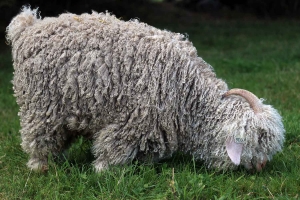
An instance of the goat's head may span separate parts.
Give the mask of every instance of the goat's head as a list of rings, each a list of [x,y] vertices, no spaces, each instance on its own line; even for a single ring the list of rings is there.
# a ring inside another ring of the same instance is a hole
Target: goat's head
[[[241,97],[247,101],[250,108],[246,109],[245,112],[231,112],[236,114],[235,116],[231,116],[224,126],[222,127],[222,131],[227,134],[225,142],[226,150],[228,156],[235,165],[244,165],[247,169],[251,169],[255,168],[257,171],[261,171],[266,164],[267,161],[270,160],[275,153],[281,150],[284,140],[284,132],[285,132],[281,117],[277,111],[272,106],[263,104],[255,95],[248,91],[240,89],[231,89],[223,95],[223,98],[227,98],[232,95],[235,95]],[[232,109],[237,109],[233,107]]]

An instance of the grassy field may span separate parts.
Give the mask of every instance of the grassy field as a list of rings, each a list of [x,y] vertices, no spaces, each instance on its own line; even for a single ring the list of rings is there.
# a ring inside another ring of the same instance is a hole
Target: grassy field
[[[241,168],[236,171],[228,172],[219,172],[208,170],[199,162],[195,162],[191,157],[179,154],[164,162],[153,164],[134,163],[121,167],[114,167],[109,170],[99,174],[94,173],[91,166],[92,157],[89,150],[90,143],[82,139],[72,146],[66,160],[62,159],[55,161],[50,157],[50,171],[46,174],[35,173],[28,170],[25,165],[28,157],[21,149],[20,145],[18,110],[11,88],[12,70],[11,56],[8,51],[2,50],[0,54],[0,200],[23,199],[183,199],[295,199],[300,198],[300,74],[300,27],[298,22],[277,21],[273,22],[246,22],[213,21],[197,23],[192,26],[159,25],[160,27],[188,34],[190,39],[198,49],[198,54],[214,67],[218,77],[224,78],[231,88],[237,87],[249,90],[279,110],[283,117],[286,130],[286,140],[283,152],[276,155],[263,171],[259,173],[251,173]]]

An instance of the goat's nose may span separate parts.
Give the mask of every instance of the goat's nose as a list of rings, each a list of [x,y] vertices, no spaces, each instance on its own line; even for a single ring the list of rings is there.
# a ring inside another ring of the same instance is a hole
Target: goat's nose
[[[259,172],[265,167],[267,162],[267,158],[265,157],[263,161],[260,163],[258,162],[256,165],[256,170]]]
[[[262,165],[264,164],[258,163],[256,165],[256,169],[259,173],[261,171],[264,166]]]

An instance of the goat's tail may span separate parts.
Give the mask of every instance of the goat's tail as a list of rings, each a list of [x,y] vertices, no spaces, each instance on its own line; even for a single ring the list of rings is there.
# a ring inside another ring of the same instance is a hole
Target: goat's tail
[[[6,30],[6,39],[8,43],[10,43],[17,39],[20,35],[27,27],[31,26],[35,23],[41,19],[40,14],[39,16],[38,8],[32,10],[30,6],[23,6],[20,13],[16,16],[15,16],[7,27]]]

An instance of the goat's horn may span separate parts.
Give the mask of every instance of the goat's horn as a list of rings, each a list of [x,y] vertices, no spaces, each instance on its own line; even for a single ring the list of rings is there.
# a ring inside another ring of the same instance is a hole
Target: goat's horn
[[[258,113],[261,112],[261,102],[258,98],[257,96],[256,96],[252,93],[246,90],[240,89],[235,88],[228,91],[224,94],[223,93],[223,97],[226,97],[230,95],[238,95],[246,99],[246,101],[251,105],[249,106],[253,109],[254,113]]]

